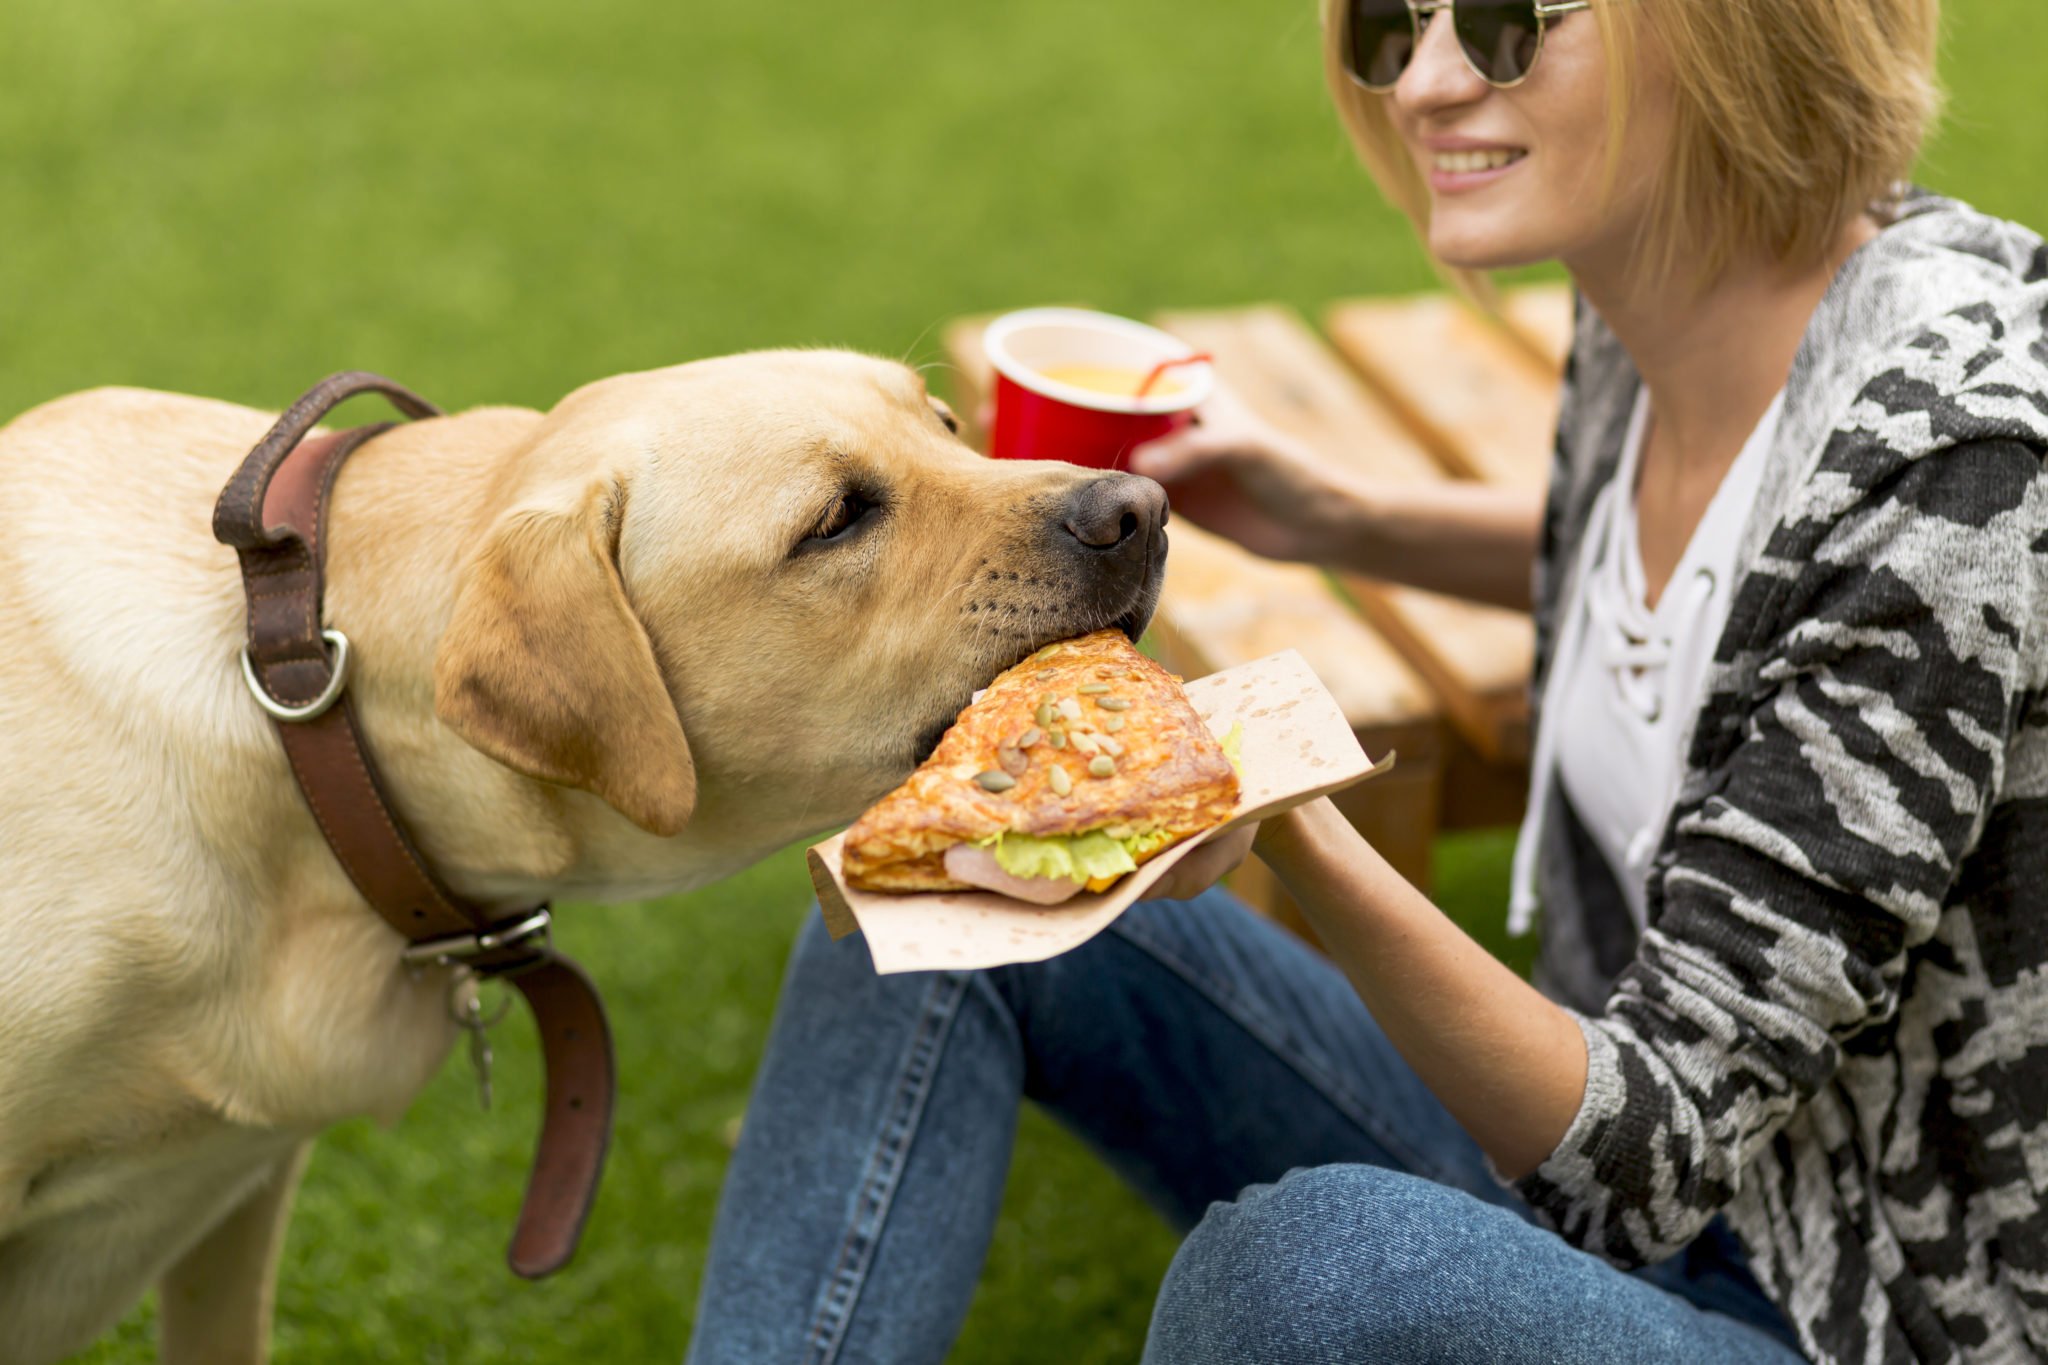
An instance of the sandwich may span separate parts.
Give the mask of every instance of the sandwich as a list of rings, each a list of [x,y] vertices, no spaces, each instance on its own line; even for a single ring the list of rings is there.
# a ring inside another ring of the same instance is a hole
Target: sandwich
[[[981,889],[1040,905],[1058,904],[1083,889],[1099,892],[1169,848],[1229,820],[1238,803],[1239,782],[1231,746],[1212,735],[1181,689],[1179,679],[1139,653],[1119,630],[1106,630],[1047,646],[1000,675],[962,712],[926,761],[902,784],[863,814],[845,836],[842,870],[847,885],[860,890],[903,893]]]

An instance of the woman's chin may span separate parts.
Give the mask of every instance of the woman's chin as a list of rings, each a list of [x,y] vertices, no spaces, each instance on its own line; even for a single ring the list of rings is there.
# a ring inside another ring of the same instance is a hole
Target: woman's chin
[[[1429,252],[1441,264],[1451,269],[1478,272],[1503,270],[1539,264],[1556,258],[1556,252],[1547,244],[1532,241],[1524,234],[1481,229],[1461,229],[1457,224],[1433,221],[1429,237]]]

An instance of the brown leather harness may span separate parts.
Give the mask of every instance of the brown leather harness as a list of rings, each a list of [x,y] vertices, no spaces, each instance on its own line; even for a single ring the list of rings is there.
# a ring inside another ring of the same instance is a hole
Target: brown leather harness
[[[348,456],[394,424],[389,422],[304,439],[330,408],[359,393],[380,393],[410,419],[441,416],[439,409],[387,378],[353,371],[329,377],[294,403],[249,454],[216,502],[215,537],[239,553],[250,626],[242,665],[255,698],[274,719],[294,775],[328,844],[359,892],[409,944],[400,954],[404,963],[465,967],[479,979],[504,978],[526,998],[540,1031],[545,1065],[546,1112],[508,1260],[514,1272],[529,1279],[548,1275],[569,1261],[595,1198],[609,1140],[615,1088],[611,1040],[601,1002],[588,976],[549,945],[549,908],[544,904],[504,914],[461,900],[429,869],[388,798],[346,691],[350,653],[345,635],[322,627],[324,536],[329,491]]]

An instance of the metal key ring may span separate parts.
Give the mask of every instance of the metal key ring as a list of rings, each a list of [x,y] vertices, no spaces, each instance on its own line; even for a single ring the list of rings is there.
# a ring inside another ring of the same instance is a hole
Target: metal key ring
[[[510,989],[502,991],[494,1009],[486,1016],[482,1000],[483,991],[488,981],[466,972],[457,976],[450,986],[447,999],[450,1018],[464,1029],[485,1030],[493,1027],[506,1017],[512,1005]]]

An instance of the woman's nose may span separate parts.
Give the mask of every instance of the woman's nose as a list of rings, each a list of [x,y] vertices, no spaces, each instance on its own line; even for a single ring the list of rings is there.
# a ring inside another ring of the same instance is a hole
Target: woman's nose
[[[1394,98],[1409,115],[1425,116],[1482,99],[1490,89],[1465,60],[1454,30],[1453,17],[1448,9],[1426,16],[1420,42],[1394,89]]]

